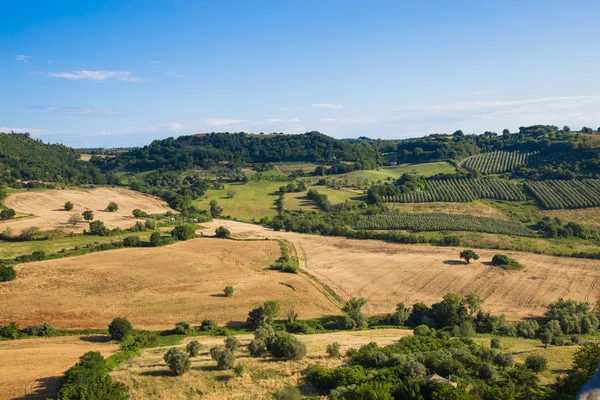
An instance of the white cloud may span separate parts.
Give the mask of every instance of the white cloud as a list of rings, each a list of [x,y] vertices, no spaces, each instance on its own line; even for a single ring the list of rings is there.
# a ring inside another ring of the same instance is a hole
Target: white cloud
[[[15,127],[0,127],[0,132],[7,133],[12,132],[21,133],[25,133],[27,132],[33,135],[46,135],[55,133],[54,131],[46,129],[29,128]]]
[[[62,115],[85,116],[99,116],[116,115],[120,115],[121,113],[113,109],[95,109],[91,108],[71,107],[45,106],[39,106],[35,105],[29,107],[32,109],[47,111]]]
[[[316,104],[312,104],[312,107],[315,108],[336,109],[341,109],[345,107],[341,104],[322,103],[318,103]]]
[[[100,81],[113,80],[136,83],[142,80],[138,77],[134,76],[131,72],[103,70],[83,70],[79,71],[60,73],[49,73],[48,76],[73,80],[87,80]]]
[[[283,122],[286,120],[282,119],[268,119],[266,120],[270,123],[276,123]]]
[[[209,120],[204,120],[203,122],[211,126],[218,127],[224,127],[232,125],[240,124],[245,122],[245,120],[231,119],[207,119]]]
[[[31,58],[32,58],[31,56],[23,55],[17,55],[16,58],[16,60],[21,61],[27,63],[28,63]]]

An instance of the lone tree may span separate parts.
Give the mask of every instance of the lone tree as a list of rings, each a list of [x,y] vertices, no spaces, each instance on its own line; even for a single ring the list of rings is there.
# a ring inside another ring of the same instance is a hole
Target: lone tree
[[[189,357],[194,357],[198,356],[199,353],[202,348],[202,345],[196,340],[192,340],[194,341],[189,342],[186,347],[186,351],[188,352]]]
[[[479,255],[472,250],[464,250],[459,254],[460,258],[465,260],[469,264],[471,260],[477,260],[480,258]]]
[[[116,212],[119,208],[119,206],[114,202],[110,202],[107,207],[106,210],[110,212]]]
[[[68,223],[74,226],[76,226],[82,220],[82,216],[80,214],[76,213],[72,213],[69,217],[68,219]]]
[[[85,210],[82,214],[84,220],[89,221],[93,221],[94,219],[94,214],[92,210]]]
[[[221,238],[230,238],[231,234],[231,232],[226,228],[222,226],[219,226],[215,231],[215,233],[216,237]]]
[[[191,363],[188,357],[183,350],[173,347],[163,356],[164,361],[166,362],[170,370],[177,375],[181,375],[191,369]]]
[[[221,208],[215,200],[211,200],[210,202],[210,206],[209,211],[212,217],[215,218],[219,217],[223,211],[222,206]]]
[[[68,202],[65,202],[64,207],[65,211],[70,211],[74,208],[74,204],[70,201],[66,201]]]
[[[345,305],[342,309],[356,324],[357,327],[362,328],[367,327],[368,323],[366,316],[361,312],[362,308],[367,302],[367,300],[363,298],[351,298]]]
[[[224,295],[229,298],[233,296],[234,292],[234,290],[232,286],[226,286],[224,289]]]
[[[161,241],[161,233],[157,231],[154,231],[150,236],[150,242],[151,246],[156,247],[160,245]]]
[[[171,236],[181,241],[187,240],[192,238],[195,237],[195,231],[196,227],[193,225],[187,224],[183,224],[181,225],[177,225],[171,232]]]
[[[132,331],[132,325],[127,319],[120,317],[114,319],[109,325],[108,330],[110,335],[112,339],[118,341],[122,339],[130,332]]]
[[[14,218],[16,216],[16,212],[13,209],[9,208],[0,211],[0,220],[6,220]]]

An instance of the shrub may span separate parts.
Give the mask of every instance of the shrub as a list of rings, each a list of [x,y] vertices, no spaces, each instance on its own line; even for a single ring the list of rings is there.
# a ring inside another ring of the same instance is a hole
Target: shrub
[[[472,250],[463,250],[459,255],[461,259],[463,259],[468,263],[470,263],[471,260],[477,260],[479,259],[479,255]]]
[[[307,350],[305,344],[290,334],[282,332],[276,333],[270,349],[274,358],[282,358],[290,360],[299,360],[305,357]]]
[[[181,349],[173,347],[163,356],[164,361],[166,362],[170,370],[177,375],[181,375],[187,371],[189,371],[191,367],[191,363],[188,356]]]
[[[303,397],[301,393],[300,389],[294,386],[286,386],[286,387],[277,392],[273,395],[273,399],[276,400],[301,400]]]
[[[582,341],[581,337],[577,335],[573,335],[571,338],[571,342],[576,345],[581,343]]]
[[[74,208],[74,204],[70,201],[66,201],[68,202],[65,202],[64,206],[64,210],[66,211],[70,211]]]
[[[563,336],[561,335],[559,336],[553,335],[551,342],[552,345],[557,346],[562,346],[565,344],[565,340]]]
[[[239,350],[240,346],[240,343],[238,339],[234,336],[230,336],[225,339],[224,344],[225,348],[232,352],[233,353]]]
[[[9,208],[0,211],[0,220],[6,220],[14,218],[16,216],[16,212],[13,209]]]
[[[18,338],[19,334],[19,332],[18,325],[14,322],[10,322],[8,325],[4,326],[0,326],[0,337],[10,339],[14,339]]]
[[[232,286],[226,286],[224,289],[224,295],[229,298],[233,296],[234,292],[234,290]]]
[[[111,377],[108,373],[109,369],[105,361],[100,352],[89,352],[81,356],[78,363],[65,372],[64,376],[61,381],[57,396],[59,400],[99,399],[122,400],[129,399],[127,387],[121,383],[113,382]]]
[[[202,345],[196,340],[192,340],[194,341],[189,342],[186,347],[186,351],[188,352],[189,357],[194,357],[198,356],[199,353],[202,348]]]
[[[134,232],[144,232],[146,231],[146,227],[142,222],[138,221],[129,229],[129,231]]]
[[[82,216],[80,214],[76,213],[72,213],[69,217],[67,221],[70,224],[74,226],[76,226],[82,220]]]
[[[341,346],[338,342],[334,342],[326,346],[326,351],[330,358],[340,358],[341,356],[340,350]]]
[[[180,321],[176,323],[174,331],[177,334],[187,335],[193,333],[193,329],[191,325],[186,321]]]
[[[239,363],[234,367],[232,369],[236,376],[240,377],[243,376],[245,367],[244,366],[243,364]]]
[[[156,247],[160,245],[161,243],[161,233],[157,231],[155,232],[153,232],[150,236],[150,245],[154,247]]]
[[[498,374],[495,368],[489,363],[485,363],[479,368],[478,373],[479,377],[484,380],[491,382],[495,382],[498,378]]]
[[[418,326],[414,329],[413,334],[416,336],[427,336],[431,335],[431,329],[426,325],[423,324]]]
[[[111,233],[110,232],[105,226],[103,222],[99,220],[95,220],[97,221],[90,222],[89,225],[89,229],[88,234],[93,235],[103,236],[107,236]]]
[[[494,349],[500,349],[501,347],[501,342],[499,338],[495,337],[494,336],[491,340],[491,348]]]
[[[112,212],[116,212],[119,208],[119,206],[114,202],[110,202],[106,208],[106,211]]]
[[[546,370],[548,365],[547,359],[541,355],[528,355],[525,360],[525,366],[534,372],[538,373],[542,372]]]
[[[144,211],[140,209],[134,209],[132,213],[135,218],[142,218],[147,217],[147,213]]]
[[[119,341],[123,339],[125,335],[132,331],[132,325],[127,319],[120,317],[114,319],[109,325],[108,330],[110,335],[113,340]]]
[[[215,231],[215,233],[216,237],[221,238],[230,238],[231,236],[231,232],[226,228],[222,226],[219,226]]]
[[[203,331],[209,331],[213,330],[217,328],[217,324],[214,321],[210,320],[203,320],[201,323],[200,330]]]
[[[123,337],[120,342],[120,349],[127,351],[135,351],[143,348],[155,346],[158,341],[158,335],[156,332],[148,331],[136,331],[132,330]]]
[[[196,227],[195,225],[187,224],[183,224],[175,227],[171,232],[171,236],[177,239],[177,240],[184,241],[192,238],[195,237],[195,233]]]
[[[497,354],[494,358],[494,363],[504,369],[513,365],[514,361],[513,362],[513,357],[509,354]]]
[[[214,199],[210,201],[209,209],[210,215],[214,218],[218,218],[221,214],[223,210]]]
[[[157,222],[150,219],[146,219],[144,223],[145,228],[149,230],[155,230],[157,227]]]
[[[125,237],[123,241],[123,245],[127,247],[136,247],[140,245],[141,241],[139,237],[137,236],[127,236],[129,237]]]
[[[217,366],[219,370],[231,369],[234,367],[235,361],[235,356],[232,351],[222,346],[216,346],[210,349],[211,357],[217,362]]]
[[[524,266],[514,259],[502,254],[495,254],[492,259],[492,264],[508,270],[521,270],[525,268]]]
[[[34,336],[48,337],[53,336],[56,332],[56,327],[51,324],[47,322],[42,322],[44,323],[40,323],[27,327],[26,330],[27,334]]]
[[[0,265],[0,282],[7,282],[16,279],[16,272],[12,266],[8,266]]]
[[[89,221],[93,221],[94,217],[94,214],[92,210],[85,210],[82,214],[84,220]]]

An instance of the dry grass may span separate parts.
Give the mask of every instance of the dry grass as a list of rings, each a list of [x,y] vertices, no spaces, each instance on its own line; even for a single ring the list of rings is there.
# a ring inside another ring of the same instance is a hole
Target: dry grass
[[[417,213],[438,213],[463,214],[500,219],[504,220],[508,219],[506,215],[501,212],[496,208],[484,203],[478,202],[465,203],[449,202],[434,202],[430,203],[386,203],[387,206],[391,208],[402,212]]]
[[[539,212],[544,216],[557,217],[561,218],[564,222],[575,221],[583,224],[590,225],[594,226],[596,229],[600,228],[600,208],[585,208],[587,209],[565,210],[548,210]]]
[[[284,201],[284,208],[287,210],[319,210],[312,200],[308,199],[305,192],[294,192],[285,194]]]
[[[485,264],[499,251],[487,250],[476,250],[482,259],[467,266],[458,258],[461,248],[390,244],[384,242],[304,235],[290,232],[276,232],[259,226],[229,221],[215,221],[206,225],[208,229],[214,230],[214,226],[226,225],[233,234],[242,237],[283,237],[291,243],[299,254],[302,268],[333,289],[342,298],[363,297],[370,301],[365,308],[366,313],[375,314],[393,311],[398,301],[411,305],[419,300],[429,304],[438,301],[448,292],[463,294],[474,293],[485,300],[484,308],[494,313],[504,314],[512,320],[541,315],[548,304],[561,298],[587,301],[593,304],[600,298],[600,261],[583,259],[554,257],[511,251],[501,251],[516,259],[527,267],[524,271],[507,271]]]
[[[278,243],[271,241],[258,241],[246,242],[201,238],[158,248],[144,248],[116,250],[63,259],[16,265],[17,280],[0,285],[0,323],[15,321],[22,325],[45,321],[51,322],[61,328],[105,327],[116,316],[125,316],[138,328],[164,329],[173,327],[177,321],[184,320],[197,324],[207,318],[218,322],[245,321],[249,310],[267,300],[280,300],[283,315],[290,309],[295,309],[303,319],[339,313],[339,309],[320,291],[320,287],[301,274],[289,274],[265,269],[281,254]],[[233,299],[222,296],[225,285],[233,285],[235,292]]]
[[[62,337],[42,339],[26,339],[10,341],[0,341],[0,398],[5,399],[19,398],[25,394],[35,394],[43,398],[47,395],[55,393],[61,376],[65,371],[76,363],[80,356],[89,351],[99,351],[106,357],[118,350],[118,345],[106,341],[107,337],[93,336],[91,337]]]
[[[220,371],[215,368],[216,364],[210,357],[209,352],[210,347],[223,344],[223,337],[202,337],[196,339],[205,346],[199,356],[192,359],[192,368],[190,372],[178,377],[172,375],[161,358],[167,349],[163,348],[144,350],[140,356],[121,366],[112,373],[113,379],[125,383],[130,389],[131,399],[176,399],[201,398],[206,400],[229,399],[272,399],[273,393],[288,385],[297,385],[303,372],[308,365],[316,363],[332,367],[341,365],[342,359],[331,359],[326,356],[325,349],[326,345],[336,341],[342,345],[342,353],[351,347],[358,347],[373,341],[383,345],[391,344],[403,336],[411,334],[408,330],[387,329],[374,331],[340,332],[302,336],[297,336],[307,345],[308,355],[304,360],[287,362],[261,358],[251,358],[244,346],[237,354],[237,362],[244,364],[245,370],[243,377],[236,377],[232,371]],[[239,335],[238,338],[245,347],[251,340],[252,335]],[[185,340],[182,346],[193,339]]]
[[[0,230],[4,230],[9,227],[14,234],[32,226],[36,226],[42,230],[60,229],[67,232],[81,232],[86,229],[88,224],[83,222],[74,227],[66,222],[71,213],[76,213],[80,214],[86,210],[92,210],[96,220],[102,220],[108,228],[129,228],[137,221],[132,215],[132,211],[137,208],[145,211],[150,214],[157,213],[163,213],[170,210],[164,201],[152,196],[125,189],[104,187],[93,189],[33,191],[10,194],[4,201],[5,206],[13,209],[19,213],[35,215],[31,218],[26,218],[0,223]],[[119,205],[119,210],[115,212],[104,211],[111,200]],[[74,209],[68,213],[63,207],[67,201],[74,202]]]

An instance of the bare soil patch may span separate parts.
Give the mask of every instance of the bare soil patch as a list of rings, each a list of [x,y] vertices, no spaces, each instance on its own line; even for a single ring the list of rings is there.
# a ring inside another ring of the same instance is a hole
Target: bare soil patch
[[[300,267],[328,286],[342,298],[361,297],[369,299],[364,311],[370,314],[386,313],[394,311],[396,303],[404,302],[410,305],[419,301],[429,304],[439,301],[448,292],[463,294],[474,293],[485,300],[484,308],[494,313],[503,314],[513,320],[542,315],[547,305],[561,298],[587,301],[593,304],[600,298],[600,260],[554,257],[513,251],[475,250],[481,257],[480,261],[468,265],[461,262],[458,256],[462,248],[394,244],[377,241],[327,237],[275,231],[255,225],[223,220],[205,224],[210,231],[221,225],[227,226],[237,237],[283,237],[294,246],[300,258]],[[483,264],[498,253],[506,254],[528,267],[522,271],[507,271]]]
[[[24,394],[37,395],[42,399],[56,393],[59,381],[63,373],[77,362],[80,356],[89,351],[100,351],[105,358],[118,350],[118,346],[113,343],[104,341],[84,340],[79,337],[57,337],[52,338],[26,339],[0,342],[0,398],[4,399],[23,398]]]
[[[279,244],[273,241],[236,241],[202,238],[158,248],[141,248],[116,250],[63,259],[16,265],[18,279],[0,285],[0,324],[15,320],[22,326],[46,320],[61,328],[106,327],[113,318],[120,316],[128,318],[136,328],[165,329],[172,328],[177,321],[186,320],[198,326],[203,319],[211,319],[220,323],[245,321],[249,310],[267,300],[280,300],[282,315],[293,308],[303,319],[339,313],[339,309],[321,291],[321,287],[302,274],[290,274],[266,270],[280,255]],[[225,298],[222,291],[226,285],[233,285],[235,292],[233,298]]]
[[[137,220],[132,216],[132,211],[137,208],[150,214],[157,213],[164,213],[170,209],[165,202],[155,197],[127,189],[103,187],[92,189],[60,190],[36,191],[17,193],[9,195],[4,202],[5,206],[12,208],[19,213],[35,215],[30,218],[24,218],[0,223],[0,230],[11,229],[14,234],[32,226],[36,226],[42,230],[49,230],[60,229],[67,232],[81,232],[87,228],[87,223],[81,222],[76,226],[66,223],[71,213],[81,213],[86,210],[93,210],[95,219],[103,221],[108,228],[130,228]],[[115,212],[108,212],[104,210],[111,201],[118,203],[119,209]],[[65,211],[63,207],[67,201],[74,202],[74,207],[72,211]]]

